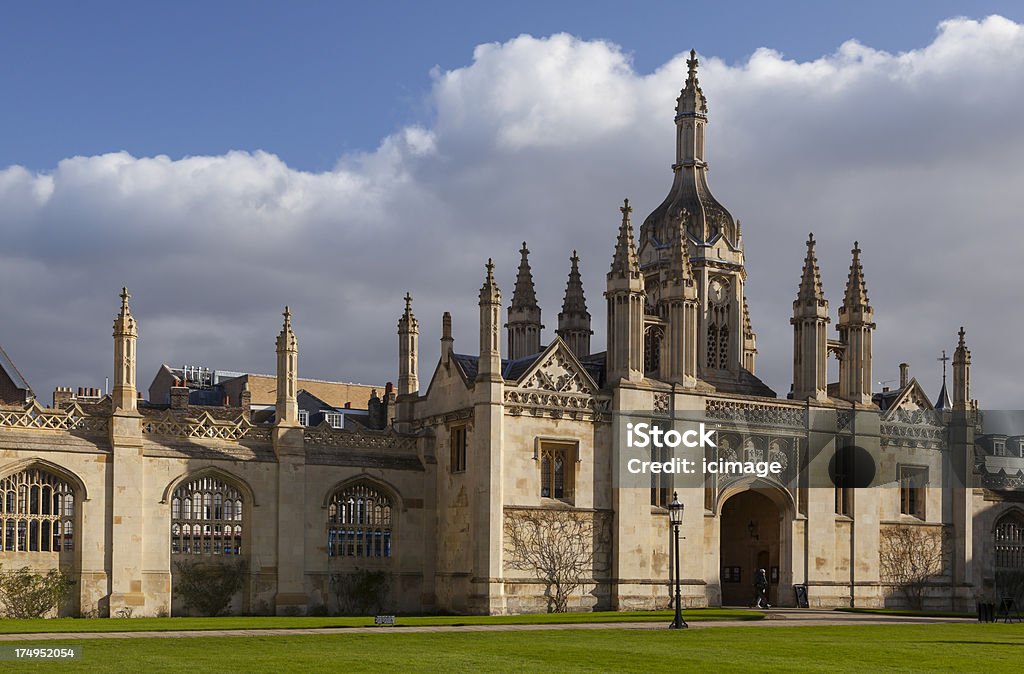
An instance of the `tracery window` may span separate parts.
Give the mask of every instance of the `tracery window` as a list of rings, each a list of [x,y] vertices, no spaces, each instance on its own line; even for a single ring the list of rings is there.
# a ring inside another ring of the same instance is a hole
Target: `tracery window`
[[[171,502],[171,554],[236,555],[241,554],[242,543],[244,503],[241,491],[231,484],[217,477],[208,475],[184,482],[174,490]]]
[[[1001,569],[1024,569],[1024,516],[1016,512],[1010,512],[998,521],[994,531],[994,547],[995,567]]]
[[[574,470],[571,461],[572,448],[568,445],[546,444],[541,446],[541,497],[565,500],[572,498]]]
[[[0,482],[0,550],[7,552],[68,552],[74,550],[75,508],[75,497],[70,484],[61,478],[40,468],[29,468],[8,476]]]
[[[721,279],[715,279],[708,286],[707,323],[706,367],[717,369],[727,369],[729,365],[730,339],[729,321],[730,317],[729,294],[729,286],[728,281]]]
[[[650,325],[645,329],[644,336],[644,370],[646,375],[653,376],[657,376],[660,367],[661,351],[661,347],[664,336],[664,327],[657,325]]]
[[[366,484],[357,484],[338,491],[330,498],[327,531],[329,557],[386,558],[392,557],[392,505],[390,499],[378,489]]]

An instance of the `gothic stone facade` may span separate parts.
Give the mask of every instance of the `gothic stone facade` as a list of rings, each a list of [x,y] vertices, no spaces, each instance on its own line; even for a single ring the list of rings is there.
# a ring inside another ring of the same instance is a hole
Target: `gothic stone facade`
[[[632,609],[666,607],[671,563],[668,503],[675,491],[684,505],[681,583],[686,606],[749,603],[755,568],[770,569],[772,604],[793,605],[793,584],[805,585],[811,606],[881,606],[902,601],[885,576],[879,553],[889,530],[909,528],[945,537],[942,568],[927,590],[927,606],[963,609],[992,588],[996,569],[1021,566],[1024,524],[1018,479],[976,471],[977,404],[970,398],[970,356],[962,330],[953,361],[952,400],[932,403],[904,367],[897,391],[872,393],[873,316],[856,244],[834,339],[827,338],[828,312],[811,237],[793,310],[793,391],[782,400],[755,376],[757,348],[745,297],[746,274],[741,224],[713,197],[707,184],[704,135],[708,112],[694,56],[676,110],[676,155],[671,191],[634,236],[629,203],[624,203],[606,288],[607,350],[591,352],[591,322],[574,253],[555,338],[546,347],[525,243],[507,321],[507,358],[501,357],[501,298],[490,261],[480,295],[479,347],[476,356],[456,352],[450,316],[444,316],[439,360],[427,387],[419,387],[419,329],[409,296],[399,324],[399,380],[383,430],[300,426],[296,408],[298,346],[288,310],[277,344],[276,416],[273,425],[253,424],[245,407],[171,406],[140,402],[136,390],[136,326],[125,291],[114,326],[114,392],[95,404],[44,408],[36,402],[0,406],[0,562],[6,567],[65,568],[78,582],[66,613],[153,615],[184,610],[172,591],[182,562],[247,562],[247,581],[231,607],[238,613],[296,613],[346,609],[331,580],[359,570],[385,571],[391,580],[389,610],[501,613],[545,610],[544,590],[537,573],[514,563],[508,528],[526,513],[570,513],[588,523],[586,582],[571,598],[572,608]],[[616,416],[640,411],[655,419],[693,413],[717,425],[719,444],[710,458],[771,459],[786,465],[786,477],[725,477],[698,487],[659,479],[642,488],[619,488]],[[813,450],[855,444],[876,458],[876,489],[837,488],[813,479]],[[828,357],[839,360],[839,383],[827,383]]]

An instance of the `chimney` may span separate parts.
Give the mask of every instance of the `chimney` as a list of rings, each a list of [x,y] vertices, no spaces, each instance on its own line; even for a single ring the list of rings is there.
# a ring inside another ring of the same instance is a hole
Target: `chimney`
[[[189,389],[185,386],[174,386],[170,388],[170,406],[172,410],[184,410],[188,408],[189,400]]]
[[[240,405],[244,410],[248,410],[251,406],[251,401],[252,395],[249,386],[248,382],[246,382],[239,396]]]
[[[73,401],[74,400],[74,396],[70,387],[57,387],[53,393],[53,408],[60,408],[64,405]]]
[[[904,362],[899,364],[900,378],[899,376],[900,385],[900,389],[904,388],[908,385],[909,381],[909,365]]]

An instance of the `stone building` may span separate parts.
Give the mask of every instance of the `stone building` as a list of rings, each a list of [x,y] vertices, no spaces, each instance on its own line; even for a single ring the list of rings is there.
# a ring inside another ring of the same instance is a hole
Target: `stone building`
[[[756,568],[770,571],[772,604],[793,605],[793,585],[805,585],[811,606],[878,606],[901,602],[879,557],[890,530],[913,530],[944,541],[942,565],[927,591],[927,606],[964,609],[993,588],[996,570],[1024,566],[1020,483],[982,477],[975,439],[981,419],[970,389],[971,355],[962,329],[955,350],[949,402],[935,406],[903,366],[898,390],[872,391],[872,340],[876,329],[858,243],[853,245],[848,284],[835,317],[822,290],[813,235],[809,239],[790,318],[794,334],[792,392],[781,399],[756,376],[757,344],[746,301],[745,253],[740,222],[710,193],[704,141],[708,110],[692,52],[688,77],[676,107],[676,160],[669,194],[634,234],[630,202],[622,205],[605,291],[607,347],[592,350],[592,321],[574,252],[554,337],[546,344],[525,242],[507,317],[507,358],[501,348],[503,298],[489,260],[478,297],[479,320],[467,349],[457,349],[450,314],[444,314],[438,364],[421,387],[419,325],[408,294],[398,326],[399,377],[396,394],[369,402],[371,422],[357,428],[303,427],[298,420],[298,343],[288,310],[278,339],[273,424],[259,423],[241,398],[216,406],[139,401],[135,384],[137,328],[125,291],[114,323],[114,393],[86,406],[73,400],[53,409],[25,401],[0,407],[0,564],[66,568],[78,581],[70,612],[109,614],[130,606],[137,615],[182,610],[172,592],[180,561],[247,561],[248,578],[232,609],[239,612],[284,613],[340,608],[334,580],[357,569],[387,572],[393,610],[498,613],[544,610],[544,589],[537,574],[514,563],[509,528],[527,512],[576,517],[587,523],[585,583],[570,599],[573,609],[665,608],[672,560],[668,505],[676,492],[684,507],[680,579],[686,606],[747,604]],[[639,418],[676,428],[697,418],[715,429],[717,443],[701,451],[710,462],[773,460],[783,468],[774,475],[644,476],[638,485],[623,478],[623,420]],[[837,457],[848,449],[869,458],[871,477]],[[830,357],[838,358],[839,382],[827,381]]]

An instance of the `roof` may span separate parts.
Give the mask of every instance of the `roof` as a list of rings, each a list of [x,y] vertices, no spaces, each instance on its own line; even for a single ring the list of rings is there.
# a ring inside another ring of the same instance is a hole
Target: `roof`
[[[23,389],[29,392],[32,390],[26,379],[22,375],[1,345],[0,347],[0,368],[14,384],[16,388]]]
[[[514,360],[502,359],[501,364],[502,377],[508,381],[518,381],[543,354],[547,350],[546,346],[540,353]],[[606,356],[606,352],[601,352],[579,359],[580,363],[598,386],[603,386]],[[452,354],[452,357],[462,370],[468,382],[474,381],[478,373],[478,355]]]

